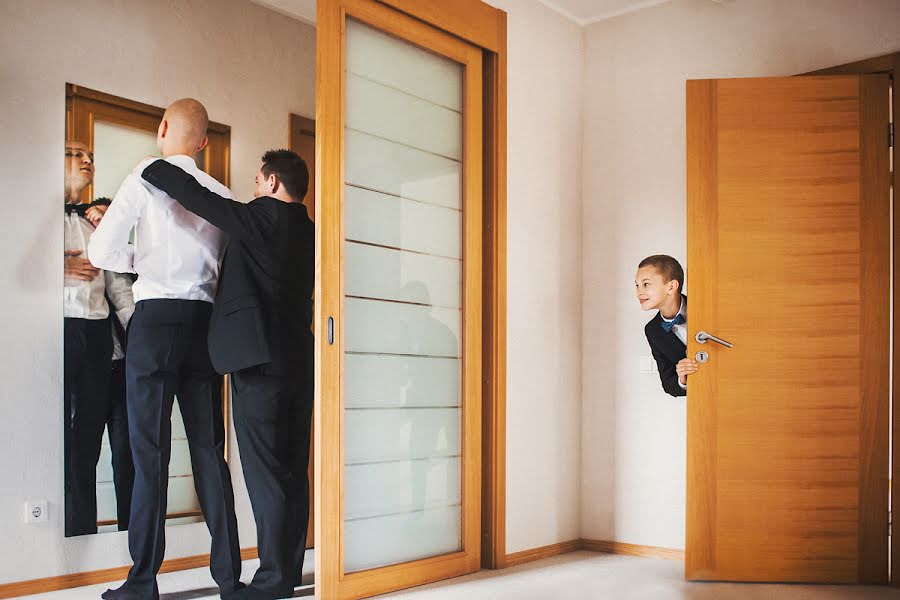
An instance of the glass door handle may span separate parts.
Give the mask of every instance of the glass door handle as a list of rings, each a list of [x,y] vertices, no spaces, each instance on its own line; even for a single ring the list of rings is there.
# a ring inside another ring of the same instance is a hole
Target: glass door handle
[[[708,333],[704,331],[698,331],[695,337],[696,341],[701,344],[705,344],[709,340],[715,342],[728,348],[732,348],[733,344],[715,336]]]

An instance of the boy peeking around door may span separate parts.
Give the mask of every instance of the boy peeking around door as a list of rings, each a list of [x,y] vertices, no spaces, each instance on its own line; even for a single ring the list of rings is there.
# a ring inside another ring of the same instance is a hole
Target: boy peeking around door
[[[651,255],[640,262],[635,279],[636,296],[642,309],[646,311],[657,310],[657,314],[645,325],[645,333],[658,369],[663,389],[672,396],[686,396],[689,375],[697,371],[698,365],[695,361],[686,357],[687,331],[686,323],[687,313],[687,297],[682,292],[684,281],[684,271],[677,260],[667,255]]]

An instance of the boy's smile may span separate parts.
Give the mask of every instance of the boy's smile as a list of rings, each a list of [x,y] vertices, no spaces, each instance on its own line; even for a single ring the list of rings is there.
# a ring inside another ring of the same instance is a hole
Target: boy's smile
[[[659,309],[664,305],[671,302],[678,291],[678,284],[674,280],[667,282],[657,268],[653,266],[646,266],[638,270],[635,279],[635,294],[642,310],[646,311]]]

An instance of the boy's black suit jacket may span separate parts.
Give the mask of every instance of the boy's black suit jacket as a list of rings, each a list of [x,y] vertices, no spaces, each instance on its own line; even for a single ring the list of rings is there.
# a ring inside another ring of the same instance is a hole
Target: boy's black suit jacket
[[[686,347],[673,331],[667,332],[662,328],[662,318],[659,313],[645,325],[645,333],[654,358],[657,364],[661,382],[664,390],[672,396],[686,396],[687,392],[679,386],[676,370],[676,364],[686,357]]]
[[[314,225],[302,204],[285,202],[269,197],[258,198],[246,204],[221,197],[205,188],[182,169],[163,160],[157,160],[144,169],[142,177],[177,201],[187,209],[219,228],[230,238],[223,260],[209,330],[209,348],[212,364],[219,373],[230,373],[265,363],[274,373],[295,374],[314,349],[311,329],[314,277]]]

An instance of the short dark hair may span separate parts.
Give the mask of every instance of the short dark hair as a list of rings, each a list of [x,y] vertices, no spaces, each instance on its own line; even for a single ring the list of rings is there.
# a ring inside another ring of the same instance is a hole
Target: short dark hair
[[[668,281],[676,280],[679,285],[678,291],[683,292],[684,282],[684,272],[682,267],[676,259],[668,255],[652,255],[642,260],[638,267],[639,269],[649,266],[655,267],[660,274]]]
[[[304,160],[295,152],[285,149],[274,149],[266,152],[262,157],[262,173],[267,178],[274,174],[284,187],[289,195],[300,203],[307,193],[309,182],[309,175],[308,168]]]

